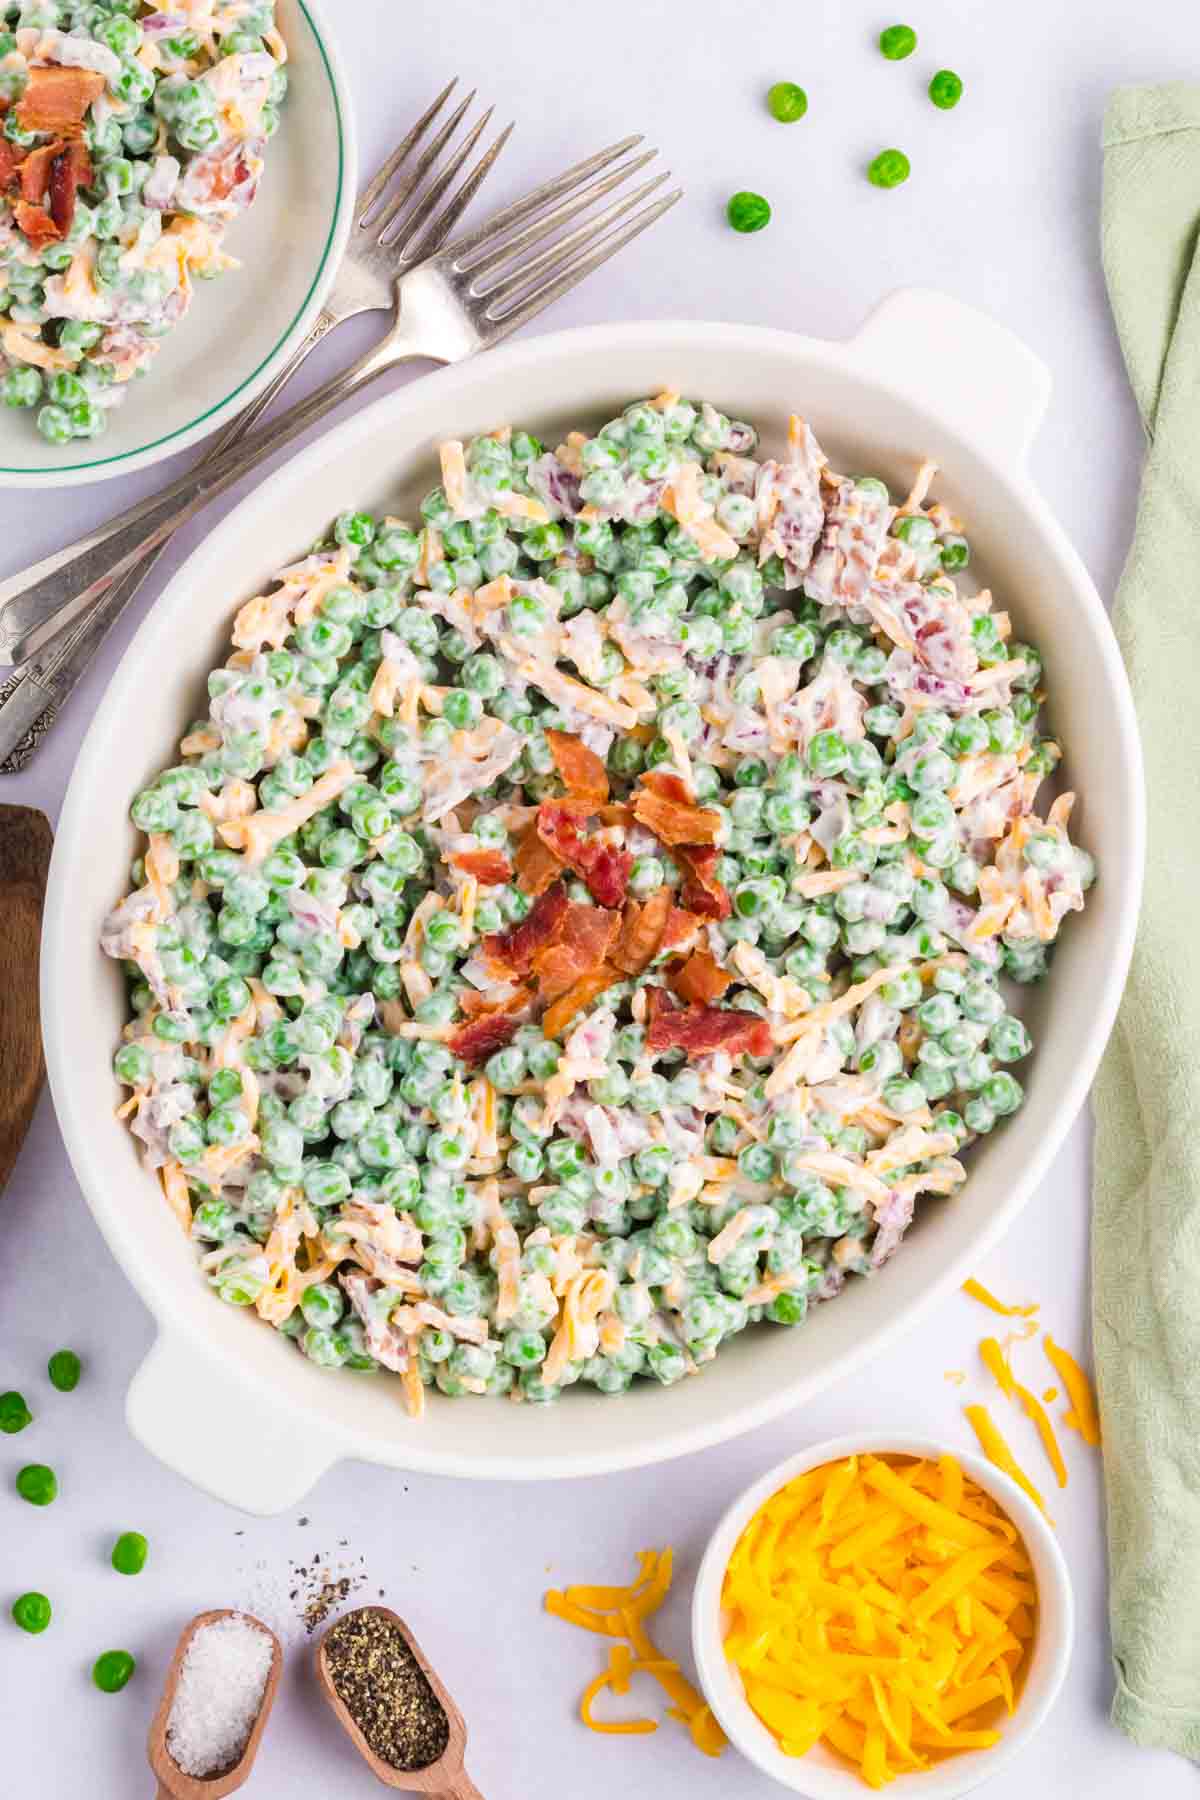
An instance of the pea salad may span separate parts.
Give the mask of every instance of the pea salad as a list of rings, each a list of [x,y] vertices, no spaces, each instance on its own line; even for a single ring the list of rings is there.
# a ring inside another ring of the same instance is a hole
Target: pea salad
[[[128,1121],[219,1298],[256,1312],[320,1367],[395,1372],[414,1415],[427,1389],[549,1402],[576,1381],[619,1395],[640,1375],[668,1384],[696,1371],[749,1323],[790,1326],[897,1250],[921,1195],[952,1196],[966,1178],[962,1152],[1019,1108],[1030,1038],[1001,983],[1039,980],[1065,913],[1081,909],[1093,862],[1067,835],[1073,796],[1036,808],[1061,751],[1040,729],[1041,659],[962,575],[971,551],[924,466],[900,503],[880,479],[834,474],[807,424],[795,417],[780,456],[760,456],[753,427],[666,392],[549,451],[528,431],[506,429],[440,448],[442,478],[411,523],[354,512],[235,615],[230,658],[208,677],[209,713],[187,727],[177,761],[132,800],[131,819],[149,841],[100,939],[127,974],[131,1016],[114,1060]]]
[[[178,0],[166,11],[138,0],[0,0],[0,392],[7,407],[34,412],[39,432],[54,445],[99,436],[132,379],[145,374],[165,337],[191,305],[195,281],[215,277],[237,264],[221,248],[226,229],[255,197],[287,84],[286,47],[274,21],[274,0]]]

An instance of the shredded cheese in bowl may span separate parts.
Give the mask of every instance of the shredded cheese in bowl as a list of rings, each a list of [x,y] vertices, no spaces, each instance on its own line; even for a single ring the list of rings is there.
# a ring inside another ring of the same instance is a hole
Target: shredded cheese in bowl
[[[1044,1515],[1023,1492],[979,1459],[910,1438],[854,1447],[846,1439],[792,1459],[736,1501],[715,1534],[701,1565],[693,1608],[694,1651],[705,1695],[731,1741],[776,1780],[813,1800],[830,1800],[898,1780],[914,1796],[963,1794],[992,1771],[1041,1723],[1066,1672],[1072,1639],[1072,1608],[1066,1567]]]

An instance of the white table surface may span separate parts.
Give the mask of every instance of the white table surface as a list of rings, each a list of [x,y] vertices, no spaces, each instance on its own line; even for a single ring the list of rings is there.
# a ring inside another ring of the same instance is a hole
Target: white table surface
[[[931,283],[991,310],[1040,352],[1055,372],[1055,398],[1033,458],[1037,475],[1106,597],[1113,591],[1132,525],[1141,439],[1106,307],[1097,249],[1102,104],[1116,82],[1178,78],[1196,65],[1193,7],[1180,0],[1132,10],[1121,0],[1070,6],[1013,0],[1003,9],[936,0],[912,8],[923,46],[910,63],[885,64],[871,42],[889,15],[858,0],[771,1],[751,10],[720,0],[612,0],[603,15],[550,0],[398,6],[395,0],[330,0],[351,74],[367,168],[453,71],[520,123],[489,191],[492,204],[630,129],[650,132],[689,191],[670,219],[554,311],[546,325],[685,314],[844,335],[895,285]],[[769,1429],[697,1458],[585,1485],[479,1487],[346,1465],[329,1474],[301,1509],[277,1521],[251,1521],[186,1486],[134,1445],[123,1425],[123,1391],[152,1338],[151,1320],[106,1251],[77,1190],[46,1099],[2,1203],[5,1251],[0,1261],[0,1386],[24,1389],[39,1419],[22,1438],[0,1440],[0,1603],[32,1585],[54,1597],[55,1625],[37,1640],[0,1623],[6,1793],[119,1800],[149,1789],[141,1747],[172,1642],[186,1618],[204,1606],[279,1602],[294,1648],[252,1788],[261,1798],[375,1793],[317,1696],[286,1592],[289,1565],[314,1550],[356,1560],[418,1630],[469,1718],[475,1779],[494,1800],[608,1800],[614,1784],[669,1800],[768,1796],[772,1785],[732,1754],[713,1764],[696,1755],[669,1721],[653,1740],[594,1739],[573,1718],[578,1693],[599,1662],[595,1641],[539,1614],[539,1591],[551,1582],[624,1579],[637,1546],[674,1542],[681,1573],[660,1630],[666,1649],[686,1658],[689,1575],[726,1500],[766,1467],[819,1436],[892,1423],[968,1442],[950,1369],[971,1369],[987,1315],[958,1295],[852,1383]],[[1195,1772],[1172,1755],[1136,1750],[1110,1727],[1103,1524],[1098,1459],[1068,1433],[1072,1484],[1053,1504],[1080,1607],[1078,1650],[1060,1705],[1018,1765],[987,1788],[994,1800],[1116,1799],[1141,1782],[1164,1800],[1194,1792]],[[1088,1137],[1080,1122],[1021,1221],[977,1273],[1004,1295],[1041,1300],[1045,1325],[1080,1353],[1088,1346]],[[159,481],[157,472],[56,497],[0,495],[3,566],[16,568]],[[136,621],[119,629],[33,767],[0,794],[57,813],[83,731]],[[16,1466],[35,1457],[57,1467],[63,1493],[54,1508],[34,1515],[9,1495]],[[771,197],[776,218],[761,236],[738,237],[722,223],[726,195],[745,185]],[[99,1695],[87,1677],[95,1654],[120,1645],[139,1655],[138,1677],[121,1697]],[[879,147],[906,147],[915,170],[907,189],[881,195],[860,172]],[[151,1539],[151,1566],[136,1582],[114,1576],[106,1559],[115,1534],[136,1527]],[[764,88],[783,76],[808,87],[809,118],[782,129],[762,109]],[[963,73],[968,93],[956,115],[940,115],[923,99],[922,76],[945,64]],[[56,1396],[42,1373],[48,1352],[70,1343],[88,1366],[75,1396]],[[1039,1467],[1031,1428],[1006,1412],[1004,1427],[1030,1467]],[[354,327],[319,356],[322,371],[351,353]],[[1024,1351],[1033,1384],[1051,1379],[1037,1351]],[[201,522],[170,552],[172,568],[198,538]],[[161,588],[166,566],[134,610],[139,618]]]

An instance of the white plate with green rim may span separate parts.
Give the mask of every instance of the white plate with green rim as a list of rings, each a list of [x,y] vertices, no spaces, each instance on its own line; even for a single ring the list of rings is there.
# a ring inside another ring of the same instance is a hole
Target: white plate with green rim
[[[213,282],[200,283],[188,316],[168,335],[147,376],[134,382],[101,437],[55,446],[40,437],[31,413],[0,408],[0,488],[57,487],[97,481],[128,474],[193,445],[225,425],[272,380],[310,330],[331,287],[349,236],[357,178],[357,146],[348,84],[321,0],[277,0],[277,17],[289,49],[289,88],[279,131],[267,148],[265,174],[254,206],[231,227],[223,247],[242,265]]]

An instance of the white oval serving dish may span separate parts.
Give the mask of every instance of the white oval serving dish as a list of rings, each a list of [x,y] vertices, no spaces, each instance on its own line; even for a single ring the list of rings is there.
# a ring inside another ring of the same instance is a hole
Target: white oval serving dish
[[[75,485],[126,475],[189,447],[228,423],[268,385],[310,331],[332,285],[349,237],[358,175],[358,159],[350,89],[325,12],[326,0],[278,0],[277,17],[289,48],[289,88],[278,133],[267,147],[265,173],[254,205],[231,226],[223,247],[242,264],[214,282],[200,282],[189,313],[167,337],[145,378],[134,382],[101,437],[56,447],[42,438],[29,412],[0,409],[0,488],[39,488]]]
[[[956,301],[921,289],[889,298],[849,342],[828,342],[747,326],[652,322],[585,329],[514,343],[468,364],[442,370],[369,407],[298,456],[212,530],[146,618],[97,712],[78,761],[58,827],[43,926],[42,1013],[50,1080],[65,1140],[82,1188],[112,1250],[159,1321],[162,1334],[129,1393],[130,1426],[157,1455],[202,1486],[255,1512],[289,1506],[335,1461],[348,1457],[456,1476],[531,1480],[602,1474],[703,1449],[778,1416],[849,1373],[966,1276],[1035,1190],[1084,1100],[1116,1012],[1134,937],[1143,861],[1144,814],[1139,741],[1123,667],[1095,587],[1032,483],[1025,456],[1050,391],[1047,371],[1009,332]],[[1050,980],[1026,997],[1039,1048],[1025,1071],[1027,1104],[972,1153],[972,1178],[951,1204],[927,1199],[901,1253],[875,1280],[856,1282],[797,1330],[747,1331],[698,1376],[668,1389],[641,1382],[620,1403],[575,1390],[554,1408],[434,1400],[420,1425],[407,1422],[392,1382],[313,1368],[286,1339],[214,1299],[130,1136],[115,1119],[111,1056],[125,1018],[122,977],[95,947],[102,916],[124,891],[136,840],[125,809],[132,794],[171,760],[183,725],[204,708],[205,674],[225,658],[234,610],[347,506],[404,511],[436,480],[435,444],[515,420],[542,433],[607,418],[629,399],[667,385],[712,401],[782,441],[790,408],[806,414],[837,466],[883,473],[901,490],[925,453],[945,467],[936,491],[965,516],[979,571],[1044,654],[1071,780],[1081,795],[1077,832],[1101,869],[1085,915],[1069,919]]]
[[[1001,1742],[990,1749],[961,1752],[923,1770],[905,1771],[895,1791],[914,1800],[957,1800],[1000,1772],[1022,1750],[1048,1716],[1068,1671],[1074,1639],[1074,1600],[1068,1569],[1055,1533],[1041,1511],[1014,1482],[979,1455],[928,1439],[884,1434],[827,1439],[770,1470],[732,1503],[715,1530],[700,1566],[691,1604],[693,1649],[704,1695],[734,1747],[783,1787],[814,1800],[860,1800],[868,1790],[855,1768],[820,1744],[802,1758],[788,1757],[746,1701],[739,1677],[724,1655],[720,1600],[725,1571],[741,1533],[764,1502],[797,1477],[821,1465],[859,1454],[910,1456],[934,1460],[952,1453],[968,1476],[993,1497],[1022,1535],[1033,1566],[1038,1595],[1038,1616],[1033,1650],[1012,1716],[998,1720]]]

